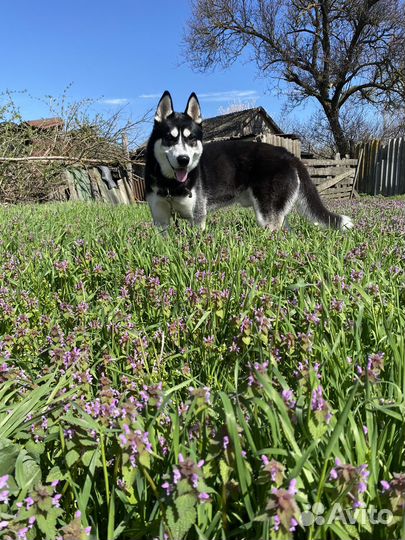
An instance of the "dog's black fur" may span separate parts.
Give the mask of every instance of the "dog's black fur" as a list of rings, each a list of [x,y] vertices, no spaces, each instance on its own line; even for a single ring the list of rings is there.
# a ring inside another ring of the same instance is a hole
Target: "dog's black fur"
[[[259,225],[275,230],[281,227],[287,215],[295,205],[300,213],[311,220],[324,226],[336,228],[351,228],[352,223],[349,218],[332,213],[325,207],[302,161],[283,148],[264,143],[235,140],[213,142],[202,146],[201,113],[196,95],[191,93],[185,113],[174,112],[170,94],[166,91],[160,100],[153,130],[147,146],[145,178],[147,199],[150,205],[155,224],[165,229],[169,226],[170,214],[174,210],[194,224],[204,227],[207,211],[238,202],[244,206],[253,206]],[[186,170],[183,162],[189,160]]]

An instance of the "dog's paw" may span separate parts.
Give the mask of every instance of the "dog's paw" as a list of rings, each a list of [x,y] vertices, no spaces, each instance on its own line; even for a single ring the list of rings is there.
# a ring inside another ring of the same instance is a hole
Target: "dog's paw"
[[[340,225],[341,230],[348,230],[353,228],[354,226],[354,224],[350,217],[349,217],[345,215],[341,215],[341,227]]]

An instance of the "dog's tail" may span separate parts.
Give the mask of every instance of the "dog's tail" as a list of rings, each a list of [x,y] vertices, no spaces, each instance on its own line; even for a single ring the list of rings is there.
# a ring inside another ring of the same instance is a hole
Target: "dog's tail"
[[[335,214],[329,211],[324,205],[314,184],[313,183],[305,166],[301,161],[297,159],[296,168],[300,182],[299,193],[297,201],[297,209],[299,213],[311,221],[322,226],[338,229],[351,229],[353,226],[353,222],[348,216]]]

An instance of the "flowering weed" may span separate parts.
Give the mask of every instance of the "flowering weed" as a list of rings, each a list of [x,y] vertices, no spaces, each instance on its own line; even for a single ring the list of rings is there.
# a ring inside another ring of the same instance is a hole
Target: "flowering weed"
[[[100,540],[157,538],[161,539],[286,538],[331,539],[362,538],[403,538],[404,499],[405,285],[405,201],[363,198],[335,208],[354,217],[356,228],[349,233],[320,230],[296,220],[293,232],[272,233],[259,229],[243,209],[214,215],[205,233],[179,225],[164,239],[151,227],[145,206],[111,208],[95,204],[66,204],[1,208],[0,217],[0,540],[95,538]],[[327,521],[336,503],[363,516],[353,522]],[[391,519],[383,524],[367,519],[366,509],[373,507],[389,510]],[[303,520],[311,507],[327,509],[322,520]]]

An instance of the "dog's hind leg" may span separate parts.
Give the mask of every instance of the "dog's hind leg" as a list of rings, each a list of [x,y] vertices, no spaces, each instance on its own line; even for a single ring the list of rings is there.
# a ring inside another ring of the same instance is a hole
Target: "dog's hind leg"
[[[284,226],[288,229],[287,217],[294,206],[298,196],[299,190],[299,179],[294,169],[281,174],[277,174],[272,177],[264,177],[261,182],[254,187],[252,199],[257,221],[260,226],[267,228],[272,231],[280,230]]]
[[[269,204],[264,205],[259,203],[259,200],[252,196],[252,201],[257,223],[261,227],[266,228],[272,231],[281,229],[285,218],[286,214],[280,211],[275,209],[273,205]]]
[[[271,231],[276,231],[280,230],[283,226],[284,220],[284,215],[280,213],[275,213],[273,212],[266,216],[267,217],[260,216],[260,221],[257,216],[256,217],[259,225]]]

